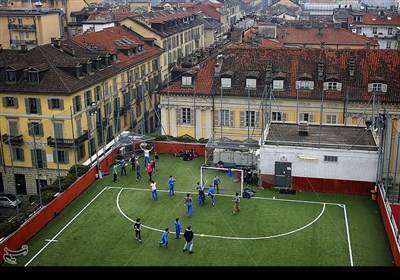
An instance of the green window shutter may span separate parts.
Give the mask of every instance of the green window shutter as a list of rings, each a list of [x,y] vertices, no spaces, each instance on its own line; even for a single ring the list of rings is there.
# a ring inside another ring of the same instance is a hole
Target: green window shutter
[[[59,100],[60,104],[60,110],[64,110],[64,103],[63,99],[61,99]]]
[[[31,113],[29,101],[29,98],[25,98],[25,101],[26,113],[29,114]]]
[[[68,164],[69,164],[69,155],[67,150],[64,151],[65,162],[63,163]]]
[[[177,118],[177,124],[180,125],[182,124],[182,113],[181,108],[177,108],[176,110]]]
[[[221,113],[221,110],[215,110],[214,113],[214,126],[216,127],[220,127],[220,122],[219,117]]]
[[[32,167],[36,168],[36,162],[35,149],[31,149],[31,155],[32,163]]]
[[[41,100],[38,98],[36,98],[37,108],[37,114],[42,114],[41,105]]]
[[[231,110],[229,111],[230,115],[229,124],[230,122],[229,126],[233,128],[235,125],[234,120],[235,122],[234,118],[235,120],[235,111]]]
[[[49,109],[53,109],[52,103],[52,99],[47,99],[48,103],[48,107]]]
[[[258,112],[256,112],[255,118],[256,116],[255,122],[255,126],[256,128],[260,128],[260,113]]]
[[[245,127],[245,111],[240,111],[240,126],[241,128]]]
[[[44,123],[39,123],[39,128],[38,126],[39,130],[38,128],[39,132],[39,136],[43,136],[44,135],[43,124]]]
[[[2,97],[3,107],[8,107],[6,106],[7,102],[7,97]]]
[[[24,161],[24,151],[25,150],[21,149],[20,150],[21,161]]]
[[[58,160],[57,155],[57,151],[55,151],[57,150],[53,151],[53,155],[54,163],[57,163]]]
[[[41,150],[42,156],[43,168],[47,168],[47,163],[46,154],[45,150]]]
[[[14,108],[18,108],[19,107],[18,104],[18,98],[14,97]]]
[[[28,132],[30,136],[33,136],[33,131],[34,129],[32,123],[28,123]]]

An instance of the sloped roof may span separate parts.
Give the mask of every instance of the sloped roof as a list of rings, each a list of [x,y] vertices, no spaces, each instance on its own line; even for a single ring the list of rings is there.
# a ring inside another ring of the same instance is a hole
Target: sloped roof
[[[297,98],[295,86],[296,81],[305,74],[313,79],[315,84],[313,91],[298,91],[299,98],[310,99],[320,99],[324,81],[326,81],[326,75],[336,74],[342,84],[342,91],[325,91],[324,98],[329,100],[344,100],[347,92],[349,101],[357,101],[368,102],[372,95],[368,91],[368,84],[374,76],[382,77],[387,86],[387,93],[380,96],[380,102],[387,102],[400,103],[400,93],[397,88],[400,83],[400,51],[394,50],[351,49],[347,50],[312,49],[278,49],[233,47],[228,49],[224,49],[222,66],[219,73],[233,72],[235,78],[232,82],[232,88],[224,88],[224,96],[242,96],[248,94],[245,89],[246,81],[246,74],[250,71],[259,71],[259,77],[256,91],[251,91],[249,95],[261,97],[266,87],[269,83],[266,79],[267,74],[266,67],[268,61],[272,63],[272,74],[285,73],[285,86],[283,91],[274,91],[275,98]],[[202,89],[201,93],[205,94],[220,93],[220,77],[214,77],[216,58],[211,58],[201,68],[197,76],[202,78],[196,82],[196,88]],[[180,94],[194,91],[180,86],[182,82],[178,80],[169,86],[169,94]],[[321,60],[324,65],[324,80],[318,80],[318,64]],[[355,69],[353,78],[349,75],[349,60],[353,60]]]

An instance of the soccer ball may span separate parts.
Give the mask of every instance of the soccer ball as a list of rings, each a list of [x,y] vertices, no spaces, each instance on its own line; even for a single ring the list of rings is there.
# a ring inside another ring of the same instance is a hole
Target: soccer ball
[[[147,143],[143,142],[140,144],[140,147],[145,148],[147,147]]]

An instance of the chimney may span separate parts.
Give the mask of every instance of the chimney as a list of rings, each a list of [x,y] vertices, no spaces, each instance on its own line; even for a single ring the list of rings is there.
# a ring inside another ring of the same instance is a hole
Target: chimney
[[[370,42],[366,42],[365,47],[365,48],[369,50],[371,46],[371,43]]]
[[[282,29],[281,36],[281,37],[283,40],[286,36],[286,29]]]
[[[321,41],[320,44],[320,48],[323,49],[325,48],[325,42]]]
[[[318,32],[317,37],[320,37],[318,38],[322,37],[322,32],[321,34],[322,28],[323,27],[318,27]]]
[[[52,38],[51,39],[51,44],[57,48],[60,48],[61,46],[61,42],[60,38],[56,38],[54,37]]]
[[[21,47],[21,52],[23,53],[27,53],[28,49],[27,50],[27,45],[26,44],[22,44]]]
[[[221,64],[219,64],[218,61],[215,65],[215,72],[214,77],[218,77],[220,76],[221,68]]]

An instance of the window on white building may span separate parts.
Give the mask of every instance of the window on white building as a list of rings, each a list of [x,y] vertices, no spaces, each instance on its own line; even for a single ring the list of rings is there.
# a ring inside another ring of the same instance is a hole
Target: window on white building
[[[182,85],[185,86],[192,86],[192,77],[190,76],[182,76]]]
[[[327,114],[326,117],[326,123],[329,124],[337,124],[337,115],[331,114]]]

